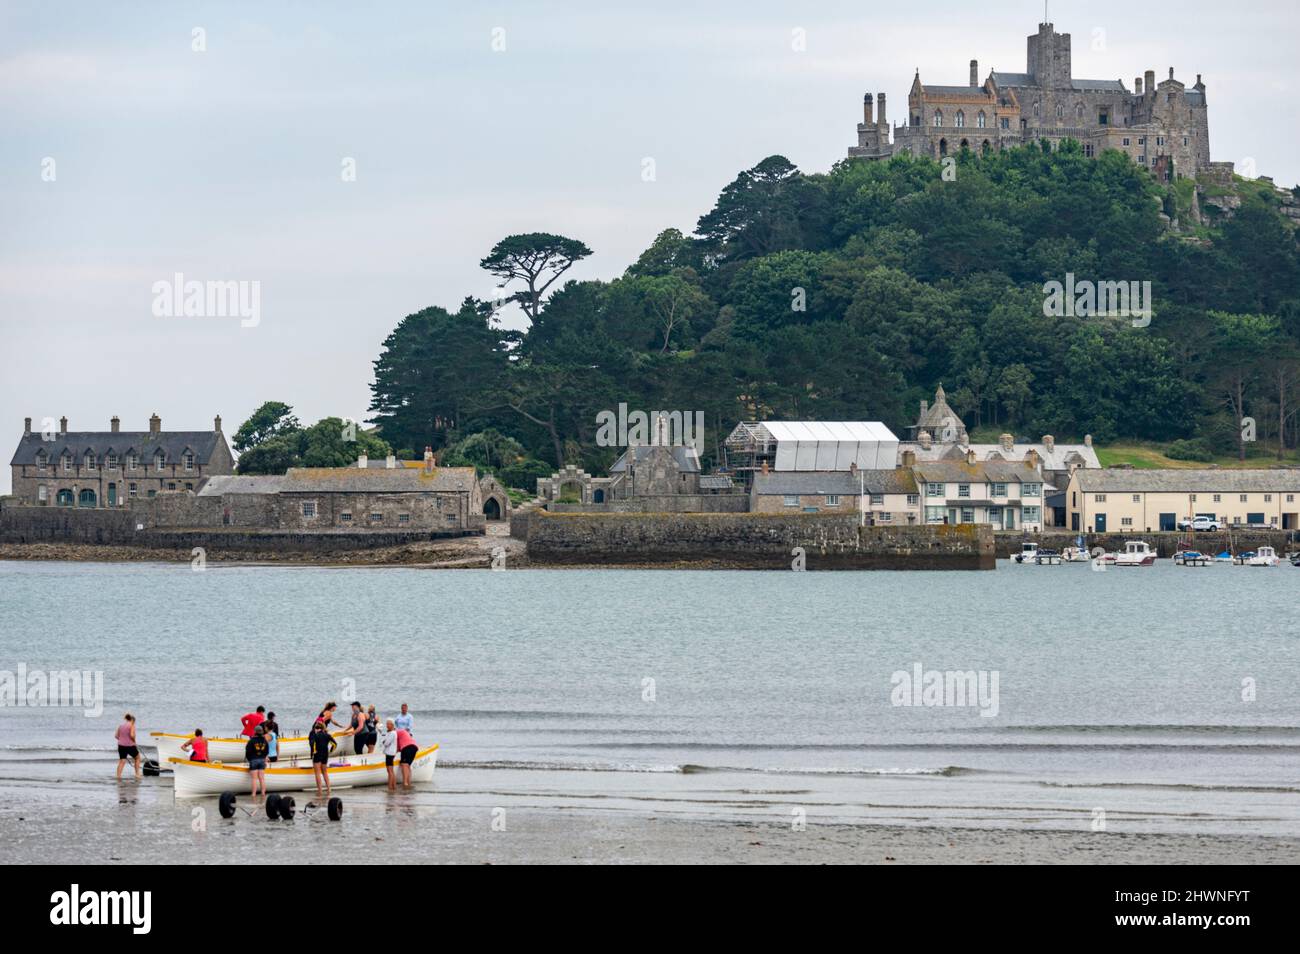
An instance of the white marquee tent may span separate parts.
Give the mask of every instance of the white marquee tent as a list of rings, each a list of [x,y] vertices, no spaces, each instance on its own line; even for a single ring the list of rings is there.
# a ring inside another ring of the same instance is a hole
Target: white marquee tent
[[[775,446],[773,468],[777,471],[848,471],[853,464],[859,469],[892,469],[896,468],[899,439],[882,422],[787,422],[765,421],[739,425],[728,440],[729,445],[744,440],[752,444]]]

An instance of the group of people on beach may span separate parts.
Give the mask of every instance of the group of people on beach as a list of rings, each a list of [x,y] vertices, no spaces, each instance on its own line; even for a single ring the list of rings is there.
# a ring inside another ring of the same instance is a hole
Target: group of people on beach
[[[411,786],[411,767],[419,749],[413,736],[414,720],[407,703],[401,703],[400,714],[386,720],[382,731],[374,704],[366,708],[358,701],[351,702],[351,722],[345,726],[334,719],[338,705],[331,700],[318,714],[307,737],[317,795],[330,795],[329,763],[340,738],[352,738],[353,755],[374,753],[377,744],[382,746],[390,791],[398,786],[396,768],[400,767],[403,788]],[[241,735],[247,738],[244,755],[248,766],[251,795],[266,794],[265,772],[269,763],[277,763],[282,735],[275,713],[259,707],[241,717]],[[128,713],[117,732],[119,759],[117,773],[119,780],[126,760],[133,759],[138,778],[140,771],[139,751],[136,742],[134,717]],[[201,727],[196,728],[193,735],[180,746],[194,762],[208,762],[208,742]],[[331,733],[331,727],[343,730]]]

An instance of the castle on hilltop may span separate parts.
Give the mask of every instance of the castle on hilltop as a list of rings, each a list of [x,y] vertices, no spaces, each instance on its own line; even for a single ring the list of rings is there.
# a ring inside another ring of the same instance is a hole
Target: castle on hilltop
[[[1172,66],[1168,78],[1157,84],[1152,69],[1136,79],[1131,93],[1121,80],[1078,79],[1071,72],[1071,34],[1057,34],[1052,23],[1040,23],[1037,34],[1027,37],[1027,64],[1025,73],[991,71],[981,86],[978,77],[978,60],[971,60],[968,86],[934,86],[923,84],[918,70],[909,93],[907,122],[891,129],[886,117],[886,95],[880,92],[874,118],[870,92],[864,98],[864,121],[857,126],[858,144],[847,151],[850,158],[882,159],[900,153],[940,158],[965,149],[988,152],[1046,139],[1055,147],[1065,139],[1078,140],[1087,156],[1095,156],[1105,149],[1118,149],[1149,169],[1161,182],[1211,171],[1221,176],[1232,169],[1231,163],[1210,163],[1206,90],[1199,74],[1191,89],[1175,78]]]

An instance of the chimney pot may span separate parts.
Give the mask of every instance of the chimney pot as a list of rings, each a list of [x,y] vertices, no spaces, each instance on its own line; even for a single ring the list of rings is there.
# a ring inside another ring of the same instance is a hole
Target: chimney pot
[[[932,443],[932,438],[930,432],[927,430],[923,429],[918,432],[918,442],[923,450],[927,450],[931,449]]]
[[[902,459],[902,466],[907,467],[915,466],[916,462],[916,457],[915,452],[909,449],[903,452]]]
[[[886,94],[882,92],[877,95],[877,123],[882,126],[887,125],[886,112]]]
[[[1003,449],[1009,451],[1013,449],[1014,445],[1014,438],[1012,434],[1004,433],[999,436],[999,443]]]
[[[368,469],[368,456],[364,451],[359,454],[357,462],[357,467],[361,469]]]
[[[967,451],[966,459],[968,464],[973,465],[977,463],[977,457],[976,452],[972,449]]]
[[[222,419],[220,415],[216,415],[214,418],[214,431],[218,433],[222,433]]]
[[[1155,92],[1155,74],[1154,70],[1147,70],[1144,74],[1146,90],[1147,95],[1153,95]]]
[[[115,414],[110,420],[110,429],[111,433],[120,433],[120,418]]]
[[[65,415],[60,418],[60,433],[65,434],[68,432],[68,419]]]
[[[161,418],[155,413],[150,417],[149,424],[149,429],[151,434],[159,434],[161,431]]]
[[[869,126],[873,125],[873,101],[871,92],[867,92],[864,97],[863,110],[864,125]]]
[[[1043,435],[1042,442],[1046,450],[1051,451],[1054,449],[1054,435]]]
[[[1138,96],[1143,94],[1143,80],[1140,76],[1135,78],[1135,92]]]
[[[24,417],[24,436],[30,435],[31,431],[31,425],[32,417]]]

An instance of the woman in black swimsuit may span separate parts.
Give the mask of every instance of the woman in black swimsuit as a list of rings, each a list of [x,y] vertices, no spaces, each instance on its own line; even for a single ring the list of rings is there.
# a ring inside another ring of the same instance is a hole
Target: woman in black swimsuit
[[[365,741],[367,753],[373,753],[378,740],[378,731],[377,729],[378,721],[374,705],[372,703],[367,710],[365,720]]]

